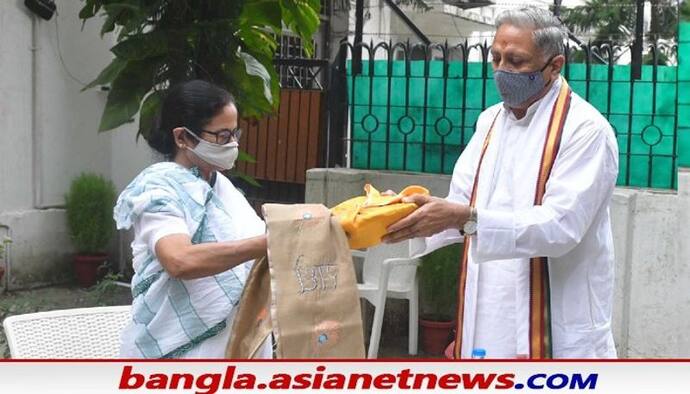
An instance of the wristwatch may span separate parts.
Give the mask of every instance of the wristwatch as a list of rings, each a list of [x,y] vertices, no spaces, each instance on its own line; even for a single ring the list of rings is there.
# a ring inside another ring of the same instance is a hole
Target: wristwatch
[[[470,236],[475,234],[477,230],[477,211],[475,207],[470,207],[470,214],[468,219],[462,227],[462,234]]]

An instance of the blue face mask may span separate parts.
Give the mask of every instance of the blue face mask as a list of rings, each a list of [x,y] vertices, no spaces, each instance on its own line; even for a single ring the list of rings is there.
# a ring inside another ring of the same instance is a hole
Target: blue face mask
[[[551,63],[552,57],[541,70],[529,72],[513,72],[498,69],[494,71],[494,81],[504,102],[508,107],[515,108],[519,107],[530,99],[537,95],[544,87],[547,84],[543,77],[542,73]]]

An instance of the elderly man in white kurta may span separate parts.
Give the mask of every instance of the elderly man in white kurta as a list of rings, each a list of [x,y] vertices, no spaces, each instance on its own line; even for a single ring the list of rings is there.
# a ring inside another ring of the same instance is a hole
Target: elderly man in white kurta
[[[465,240],[466,255],[459,280],[458,324],[454,352],[455,358],[468,358],[476,347],[485,349],[487,358],[611,358],[616,356],[611,327],[614,257],[609,208],[618,172],[618,151],[614,134],[607,120],[591,105],[570,91],[560,72],[565,60],[563,54],[564,32],[559,22],[544,10],[528,8],[505,12],[497,19],[497,32],[492,48],[494,79],[504,101],[487,109],[479,116],[475,134],[455,165],[448,198],[415,196],[410,199],[421,207],[412,214],[390,227],[386,242],[393,242],[413,238],[413,253],[424,254],[448,244]]]

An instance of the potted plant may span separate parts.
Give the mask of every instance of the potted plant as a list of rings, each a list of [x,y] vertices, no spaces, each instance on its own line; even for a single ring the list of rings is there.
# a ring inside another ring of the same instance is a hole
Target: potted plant
[[[458,274],[462,245],[456,244],[439,249],[422,258],[422,263],[419,269],[422,305],[422,312],[420,319],[422,347],[426,354],[440,355],[451,340],[451,332],[454,326],[455,307],[457,300],[457,294]]]
[[[107,262],[108,255],[106,251],[114,230],[112,211],[116,197],[115,187],[110,181],[98,175],[86,173],[74,179],[66,198],[66,207],[68,230],[76,250],[76,254],[74,258],[74,268],[77,281],[83,287],[93,286],[97,280],[99,268]]]

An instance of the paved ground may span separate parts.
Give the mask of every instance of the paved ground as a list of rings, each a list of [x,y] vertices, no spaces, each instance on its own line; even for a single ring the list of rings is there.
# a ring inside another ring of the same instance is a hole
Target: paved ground
[[[90,289],[84,289],[72,286],[58,286],[0,294],[0,321],[11,315],[60,309],[127,304],[131,303],[131,297],[129,288],[120,287],[108,282]],[[392,335],[386,335],[386,325],[382,334],[379,358],[411,358],[416,356],[407,355],[407,336],[396,333]],[[0,358],[9,358],[9,352],[1,325],[0,326]],[[433,356],[424,355],[420,348],[420,353],[417,357],[429,358]],[[365,328],[366,339],[369,334]]]

